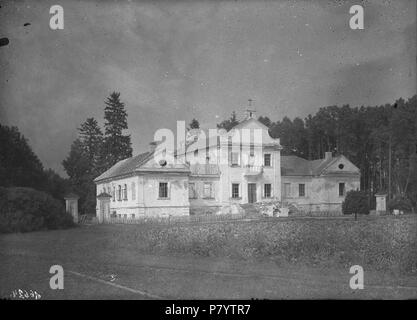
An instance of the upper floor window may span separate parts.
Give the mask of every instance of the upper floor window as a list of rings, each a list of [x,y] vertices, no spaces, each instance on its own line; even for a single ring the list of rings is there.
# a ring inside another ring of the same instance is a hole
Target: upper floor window
[[[166,182],[160,182],[159,185],[159,198],[164,199],[164,198],[168,198],[168,183]]]
[[[232,186],[232,198],[238,198],[240,197],[239,188],[239,184],[237,183],[233,183]]]
[[[211,198],[215,197],[213,195],[213,187],[212,183],[204,183],[203,188],[203,197],[206,198]]]
[[[231,155],[231,165],[234,166],[239,166],[239,153],[237,152],[232,152]]]
[[[304,197],[305,195],[305,184],[299,184],[299,197]]]
[[[133,181],[131,184],[132,200],[135,200],[136,198],[136,189],[135,184]]]
[[[271,154],[264,154],[264,166],[266,167],[270,167],[271,165]]]
[[[339,183],[339,196],[344,196],[345,194],[345,183]]]

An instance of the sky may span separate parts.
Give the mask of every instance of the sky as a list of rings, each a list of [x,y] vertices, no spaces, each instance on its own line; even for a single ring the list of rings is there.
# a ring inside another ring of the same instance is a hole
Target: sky
[[[374,1],[349,0],[203,1],[4,1],[0,1],[0,38],[7,37],[10,43],[0,48],[0,124],[17,125],[45,166],[65,175],[61,162],[69,152],[71,143],[77,136],[77,129],[86,118],[94,117],[103,125],[104,101],[112,91],[119,91],[126,108],[134,155],[146,151],[158,128],[169,128],[175,131],[177,120],[198,119],[202,127],[213,128],[235,110],[241,119],[250,99],[258,116],[265,115],[276,121],[286,116],[303,118],[328,105],[374,106],[392,102],[401,97],[407,99],[416,93],[416,0]],[[364,9],[364,30],[353,30],[349,28],[350,6],[360,4]],[[51,30],[49,8],[57,3],[64,8],[64,30]]]

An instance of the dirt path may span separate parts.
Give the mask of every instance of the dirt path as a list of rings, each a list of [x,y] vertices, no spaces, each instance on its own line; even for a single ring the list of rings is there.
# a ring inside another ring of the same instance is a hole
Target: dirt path
[[[395,278],[388,275],[365,271],[365,290],[353,290],[349,288],[350,270],[325,270],[306,267],[278,266],[272,262],[248,262],[222,259],[187,257],[165,257],[154,255],[139,254],[133,250],[121,247],[100,247],[107,235],[106,228],[92,227],[73,230],[29,233],[30,234],[0,236],[0,297],[7,297],[14,289],[35,290],[45,299],[231,299],[249,299],[253,298],[268,299],[326,299],[330,298],[339,299],[387,298],[406,299],[417,297],[417,278]],[[52,290],[49,286],[49,267],[57,264],[63,266],[65,275],[64,282],[64,290]]]

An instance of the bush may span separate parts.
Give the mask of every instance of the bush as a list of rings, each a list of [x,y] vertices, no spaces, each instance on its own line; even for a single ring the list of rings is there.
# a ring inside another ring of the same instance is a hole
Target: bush
[[[356,191],[352,190],[347,193],[347,194],[345,199],[342,205],[342,210],[343,214],[369,214],[370,208],[369,209],[368,197],[367,193],[363,191],[356,190]]]
[[[396,196],[388,202],[388,209],[391,211],[395,209],[401,210],[405,212],[411,212],[412,210],[412,204],[410,200],[408,198],[400,196]]]
[[[15,188],[4,188],[0,187],[0,233],[19,232],[26,232],[38,230],[68,228],[74,226],[72,216],[66,212],[62,203],[46,193],[29,188],[13,187]]]

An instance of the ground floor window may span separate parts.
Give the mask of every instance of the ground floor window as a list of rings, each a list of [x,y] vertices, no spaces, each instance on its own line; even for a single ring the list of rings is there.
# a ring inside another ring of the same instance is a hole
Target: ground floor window
[[[291,184],[289,183],[284,183],[284,197],[290,197],[291,195]]]
[[[136,189],[135,184],[133,181],[131,184],[132,200],[136,200]]]
[[[197,197],[196,189],[194,181],[193,183],[189,183],[189,198],[192,199],[196,199]]]
[[[272,194],[271,192],[272,188],[272,185],[270,184],[264,184],[264,197],[266,198],[270,198]]]
[[[299,197],[305,197],[305,184],[299,184]]]
[[[232,186],[232,198],[238,198],[240,197],[239,192],[239,184],[237,183],[233,183]]]
[[[206,198],[213,198],[213,188],[212,183],[204,183],[203,188],[203,197]]]
[[[344,196],[345,194],[345,183],[339,183],[339,196]]]
[[[159,198],[168,198],[168,183],[166,182],[160,182],[159,185]]]
[[[123,200],[128,200],[127,195],[127,184],[124,184],[123,191]]]

